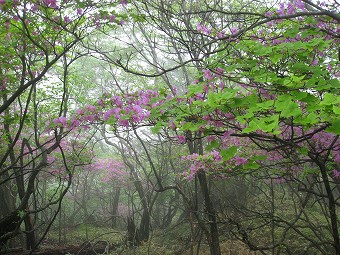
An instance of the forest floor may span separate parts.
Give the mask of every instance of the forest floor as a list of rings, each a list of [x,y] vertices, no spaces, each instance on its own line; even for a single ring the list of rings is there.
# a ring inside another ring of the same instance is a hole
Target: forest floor
[[[148,254],[157,255],[187,255],[192,254],[186,236],[188,230],[185,225],[182,229],[176,229],[174,233],[166,231],[164,233],[160,231],[154,232],[149,241],[144,243],[140,246],[133,249],[126,247],[124,240],[125,232],[104,227],[100,227],[79,225],[78,227],[65,229],[65,232],[56,230],[52,230],[46,237],[40,248],[33,252],[22,249],[15,249],[5,252],[0,252],[1,255],[95,255],[103,254],[118,255],[144,255]],[[256,255],[257,253],[249,251],[245,245],[238,241],[234,240],[223,240],[221,243],[221,251],[223,255]],[[210,254],[208,245],[202,242],[200,246],[200,250],[199,255],[203,255]],[[193,247],[195,255],[197,247]]]
[[[80,248],[79,246],[71,245],[67,245],[65,246],[53,247],[49,248],[45,248],[39,249],[30,254],[35,255],[60,255],[73,254],[77,254],[81,255],[84,254],[88,254],[87,251],[82,252],[84,253],[79,253],[77,252],[81,249]],[[6,252],[2,252],[1,254],[6,255],[29,255],[30,253],[31,252],[26,250],[20,249],[13,249],[11,250]]]
[[[168,254],[176,255],[180,254],[183,255],[187,255],[191,254],[189,250],[183,253],[179,253],[168,249],[167,250],[153,249],[149,250],[141,247],[141,250],[131,250],[125,249],[119,250],[114,247],[110,247],[106,246],[103,242],[94,246],[76,245],[70,245],[70,244],[62,246],[54,245],[56,246],[44,247],[39,249],[31,253],[28,251],[21,249],[14,249],[10,251],[2,253],[0,252],[1,255],[66,255],[97,255],[101,254],[120,255],[126,254],[133,255],[131,254],[138,255],[150,254],[155,255],[170,255]],[[221,251],[223,255],[255,255],[258,253],[251,252],[243,246],[238,244],[234,245],[228,242],[226,242],[221,244]],[[199,253],[201,255],[205,255],[210,254],[208,247],[203,247]]]
[[[90,245],[89,243],[85,243],[81,245],[69,245],[71,244],[61,246],[57,245],[55,246],[43,247],[32,252],[22,249],[13,249],[6,252],[0,252],[0,254],[5,255],[69,255],[73,254],[82,255],[109,254],[107,253],[111,251],[112,247],[108,246],[105,242],[98,242],[98,243],[94,245]]]

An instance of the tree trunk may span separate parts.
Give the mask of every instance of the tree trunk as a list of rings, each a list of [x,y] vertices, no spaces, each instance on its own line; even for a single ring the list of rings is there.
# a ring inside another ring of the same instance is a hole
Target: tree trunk
[[[200,184],[201,190],[203,194],[205,204],[205,208],[206,212],[208,215],[210,230],[210,237],[208,237],[209,247],[210,245],[210,251],[211,255],[220,255],[221,253],[219,243],[219,238],[218,227],[216,219],[216,212],[212,202],[211,202],[207,181],[206,176],[204,172],[200,172],[198,175],[199,182]]]
[[[340,255],[340,243],[339,234],[338,219],[336,206],[336,202],[330,184],[328,177],[329,179],[327,172],[329,172],[326,167],[322,164],[318,164],[321,174],[323,183],[327,194],[328,200],[328,209],[330,217],[331,226],[333,239],[333,246],[335,250],[335,255]]]
[[[135,225],[134,221],[132,217],[128,217],[127,220],[127,244],[129,247],[138,246],[140,243],[140,241],[138,233],[139,232]]]
[[[112,204],[112,228],[116,228],[117,226],[118,207],[119,202],[120,194],[121,189],[119,188],[117,188],[115,192],[114,197]]]
[[[216,218],[216,212],[213,204],[210,197],[210,193],[207,180],[206,174],[201,169],[197,175],[199,182],[200,189],[204,200],[205,207],[205,211],[207,215],[209,220],[208,224],[210,228],[210,231],[204,231],[206,235],[209,244],[210,250],[211,255],[221,255],[219,240],[218,226]],[[191,131],[187,133],[189,151],[191,154],[196,153],[203,155],[202,135],[201,132],[195,132],[195,139],[193,139]]]
[[[150,225],[150,214],[148,208],[144,208],[140,224],[139,231],[139,240],[142,241],[146,241],[149,239]]]

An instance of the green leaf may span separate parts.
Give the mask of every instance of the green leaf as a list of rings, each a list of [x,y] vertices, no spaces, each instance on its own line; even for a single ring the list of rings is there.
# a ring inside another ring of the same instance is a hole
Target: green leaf
[[[324,95],[323,99],[320,103],[320,105],[332,105],[336,104],[340,102],[340,97],[330,93],[326,92]]]
[[[304,147],[303,147],[299,149],[299,152],[303,155],[308,155],[308,149]]]
[[[224,161],[228,161],[229,159],[233,158],[237,151],[237,146],[233,146],[227,149],[224,149],[220,151],[220,155],[221,155]]]
[[[243,169],[259,169],[260,167],[260,165],[259,164],[255,162],[253,162],[243,165]]]
[[[276,130],[279,126],[279,115],[275,114],[269,117],[263,118],[262,118],[260,122],[260,129],[265,132],[272,132]]]
[[[188,94],[189,96],[201,93],[203,93],[204,89],[203,90],[203,85],[201,84],[196,84],[194,85],[190,85],[188,88]]]
[[[250,122],[247,128],[244,128],[242,131],[242,133],[249,133],[257,130],[260,129],[259,124],[258,126],[258,121],[255,119],[254,119],[251,121]]]
[[[292,38],[296,37],[296,36],[299,31],[299,26],[297,25],[292,27],[291,27],[284,32],[284,36],[286,37],[290,37]]]
[[[203,124],[204,123],[198,122],[186,122],[186,123],[182,125],[181,129],[184,130],[188,130],[193,132],[198,131]]]
[[[271,108],[274,104],[274,101],[272,100],[267,100],[269,101],[265,101],[257,104],[258,107],[263,110],[267,110]]]
[[[299,76],[292,75],[291,78],[292,81],[295,82],[299,82],[305,78],[305,75]]]
[[[296,102],[292,101],[292,96],[287,94],[283,95],[280,95],[275,103],[275,107],[278,112],[280,112],[281,117],[290,117],[294,116],[294,117],[298,116],[302,114],[302,112],[299,106]]]
[[[221,99],[225,100],[223,101],[225,102],[230,99],[234,97],[237,92],[237,90],[233,89],[225,89],[221,94]]]
[[[334,119],[331,123],[331,125],[324,131],[328,132],[333,133],[337,135],[340,135],[340,119]]]
[[[163,128],[164,124],[163,122],[159,121],[155,126],[151,127],[151,132],[154,134],[160,133],[158,132]]]
[[[299,124],[300,123],[304,125],[313,125],[319,123],[320,119],[319,121],[319,116],[313,112],[310,113],[299,120]]]
[[[219,98],[217,94],[213,93],[209,93],[208,95],[207,102],[206,100],[207,105],[214,108],[218,106],[219,105],[218,103],[219,99],[218,101]]]
[[[272,54],[270,57],[270,60],[275,64],[279,62],[283,56],[283,54],[275,53],[276,54]]]
[[[267,117],[256,119],[251,120],[247,128],[243,129],[242,132],[243,133],[249,133],[257,130],[261,130],[265,132],[274,133],[272,134],[277,134],[281,133],[276,129],[279,127],[279,116],[278,114],[274,114],[274,115]]]
[[[117,123],[117,121],[114,115],[111,115],[107,121],[106,122],[107,125],[113,125]]]
[[[300,72],[304,73],[308,71],[309,71],[310,67],[307,65],[303,63],[295,63],[292,67],[292,71],[296,72]]]
[[[290,101],[285,109],[281,112],[281,116],[284,117],[298,116],[302,114],[302,112],[297,103]]]
[[[340,107],[338,107],[334,105],[333,106],[333,112],[338,115],[340,115]]]
[[[251,157],[252,162],[253,161],[260,160],[260,161],[268,159],[267,158],[267,156],[265,155],[259,155]]]
[[[206,148],[207,151],[211,151],[211,150],[219,147],[220,145],[220,143],[216,140],[211,141],[210,143]]]
[[[254,113],[251,111],[243,115],[239,116],[236,117],[237,120],[241,122],[241,124],[244,124],[245,123],[245,119],[250,119],[254,117]]]

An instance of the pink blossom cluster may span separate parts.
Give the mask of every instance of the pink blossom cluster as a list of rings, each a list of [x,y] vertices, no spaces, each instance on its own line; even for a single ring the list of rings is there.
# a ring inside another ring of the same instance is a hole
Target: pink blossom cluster
[[[224,176],[226,172],[230,172],[237,167],[243,165],[248,164],[248,160],[246,158],[242,157],[236,155],[227,161],[223,160],[223,158],[218,150],[213,150],[200,155],[195,153],[187,156],[182,156],[182,160],[190,163],[189,170],[182,173],[181,176],[185,178],[190,181],[193,180],[196,175],[201,171],[214,175],[215,177]]]
[[[114,160],[109,158],[97,158],[96,161],[89,166],[90,169],[100,174],[101,178],[102,181],[106,183],[111,183],[114,181],[118,181],[118,183],[125,183],[129,176],[128,172],[126,170],[125,166],[123,162]]]
[[[119,125],[127,127],[131,124],[139,124],[145,120],[150,117],[150,110],[155,107],[158,106],[161,101],[151,102],[151,100],[158,96],[158,92],[151,90],[146,91],[140,91],[136,93],[128,95],[122,96],[113,96],[108,100],[99,102],[100,104],[107,105],[110,109],[103,113],[103,120],[108,121],[112,115]]]
[[[296,1],[285,3],[286,2],[281,2],[279,6],[279,9],[276,10],[276,12],[279,16],[290,15],[295,13],[299,10],[305,10],[305,4],[300,0],[294,0]]]
[[[211,29],[206,26],[203,24],[199,22],[197,24],[197,31],[201,32],[206,35],[210,35],[211,33]]]
[[[50,8],[57,9],[58,9],[57,1],[55,0],[43,0],[43,2],[45,5],[46,6]]]
[[[128,127],[131,125],[138,125],[149,118],[151,109],[161,105],[165,101],[161,100],[156,100],[158,93],[152,90],[147,90],[121,96],[115,95],[111,97],[105,97],[98,100],[96,104],[92,105],[88,105],[84,108],[77,109],[74,115],[69,119],[62,116],[54,119],[53,121],[55,125],[70,129],[75,129],[81,126],[85,127],[92,124],[107,122],[113,118],[114,121],[111,123],[116,123],[120,126],[124,127]]]
[[[340,163],[340,141],[335,134],[330,133],[322,131],[315,134],[314,134],[309,142],[313,143],[313,148],[318,152],[322,154],[325,154],[330,148],[334,157],[334,161]]]
[[[332,169],[332,175],[334,176],[332,176],[335,180],[340,181],[340,170],[338,170],[334,169],[333,171]]]
[[[87,6],[78,7],[78,1],[74,1],[74,4],[71,8],[70,1],[45,0],[33,1],[29,1],[24,4],[17,0],[12,1],[6,1],[14,8],[6,8],[6,12],[10,15],[13,14],[13,18],[7,19],[6,23],[7,31],[10,26],[11,20],[18,21],[20,17],[18,15],[16,9],[20,9],[23,8],[29,12],[29,13],[34,15],[38,14],[46,22],[57,31],[63,30],[65,26],[77,20],[81,17],[86,16],[87,20],[91,22],[96,28],[100,28],[104,24],[109,24],[113,22],[123,25],[126,22],[123,20],[117,20],[115,14],[104,11],[97,9],[96,10],[97,6],[91,4]],[[47,17],[41,12],[42,8],[48,8],[55,11],[56,16]],[[25,21],[28,26],[32,21],[29,17],[25,17]],[[2,6],[7,2],[3,0],[0,3],[0,9],[2,9]],[[128,2],[124,0],[120,2],[124,7]],[[33,35],[35,33],[38,35],[40,31],[33,31]],[[66,12],[66,8],[69,8]],[[31,17],[34,19],[34,16]]]

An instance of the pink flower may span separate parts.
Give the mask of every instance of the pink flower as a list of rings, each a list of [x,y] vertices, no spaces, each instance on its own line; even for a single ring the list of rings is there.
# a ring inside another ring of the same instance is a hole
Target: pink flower
[[[334,169],[332,172],[333,173],[333,177],[337,179],[338,178],[340,178],[340,171]]]
[[[204,83],[203,88],[204,92],[207,94],[209,91],[209,87],[205,84]]]
[[[118,124],[125,127],[129,127],[129,121],[126,119],[122,119],[120,120],[119,120]]]
[[[247,164],[247,159],[240,157],[236,156],[234,159],[235,163],[236,166],[241,165]]]
[[[67,121],[66,117],[62,116],[61,116],[57,118],[52,121],[56,124],[60,124],[59,123],[63,125],[65,128],[67,126],[67,122],[65,121]]]
[[[204,97],[203,94],[199,93],[197,94],[195,94],[195,99],[198,100],[203,101]]]
[[[211,29],[207,28],[208,27],[203,27],[202,32],[207,35],[210,35],[211,33]]]
[[[99,105],[103,107],[104,105],[104,104],[103,100],[99,99],[97,101],[98,105]]]
[[[60,124],[61,122],[63,126],[67,126],[66,120],[67,121],[66,117],[62,116],[60,117],[59,118]]]
[[[109,16],[109,21],[112,22],[115,20],[115,14],[114,16],[113,14]]]
[[[72,129],[77,127],[81,125],[81,121],[76,119],[72,119],[71,124],[71,126],[70,126]]]
[[[135,105],[131,108],[138,114],[142,114],[143,110],[141,106],[137,105]]]
[[[226,114],[225,112],[225,116],[229,119],[233,119],[236,117],[231,113],[227,112]]]
[[[84,14],[83,13],[83,9],[79,8],[77,10],[77,14],[80,15]]]
[[[271,17],[273,14],[270,12],[266,12],[265,15],[265,17]]]
[[[212,118],[208,115],[206,115],[201,118],[206,121],[212,120],[210,119]]]
[[[340,153],[339,153],[334,156],[334,160],[335,162],[339,162],[340,164]]]
[[[150,111],[146,111],[144,114],[144,118],[146,118],[150,117],[151,113]]]
[[[71,20],[68,16],[64,16],[64,22],[66,23],[70,23],[71,21]]]
[[[203,71],[203,76],[208,80],[212,80],[213,78],[210,70],[206,69],[204,70]]]
[[[219,151],[213,151],[212,153],[215,161],[221,161],[222,159],[222,158]]]
[[[31,11],[34,12],[38,11],[39,9],[38,5],[35,4],[31,7]]]
[[[178,135],[180,136],[177,136],[178,141],[181,145],[182,144],[186,143],[186,137],[182,135]]]
[[[82,109],[78,109],[76,110],[77,114],[81,115],[84,114],[84,110]]]
[[[95,112],[96,111],[96,107],[91,105],[86,105],[86,109],[91,112]]]
[[[205,34],[210,35],[211,33],[211,29],[209,29],[200,23],[197,23],[197,31],[201,32]]]
[[[187,180],[190,181],[192,181],[193,180],[195,175],[191,174],[187,176]]]
[[[333,68],[331,64],[328,64],[327,67],[328,71],[332,71]]]
[[[234,36],[238,31],[238,29],[234,27],[232,29],[231,27],[231,32]]]
[[[216,76],[218,76],[218,77],[223,75],[224,71],[224,69],[219,67],[217,68],[216,69]]]
[[[172,130],[176,130],[176,126],[174,122],[172,120],[170,124]]]
[[[288,3],[287,10],[287,14],[289,14],[290,15],[295,13],[295,6],[294,6],[290,3]]]
[[[300,0],[295,0],[294,3],[297,8],[301,10],[305,10],[305,3]]]
[[[197,31],[201,32],[203,28],[203,25],[202,27],[201,23],[198,22],[197,25]]]
[[[107,121],[111,116],[112,115],[116,112],[115,111],[114,109],[112,109],[108,110],[108,111],[104,113],[103,117],[104,121]]]
[[[58,7],[56,1],[57,0],[43,0],[43,3],[48,7],[57,9]]]
[[[312,66],[316,66],[318,63],[318,59],[314,59],[311,64]]]
[[[97,118],[93,115],[89,115],[85,117],[85,121],[86,120],[90,122],[92,122]]]
[[[122,0],[121,3],[124,7],[125,6],[127,5],[127,0]]]
[[[214,136],[210,135],[212,136],[207,136],[207,142],[211,142],[216,140]]]
[[[123,102],[121,100],[123,99],[119,96],[116,96],[112,97],[112,99],[113,103],[117,105],[118,107],[122,107],[123,106]]]
[[[224,37],[225,37],[225,31],[220,31],[219,33],[218,31],[217,37],[220,39]]]

